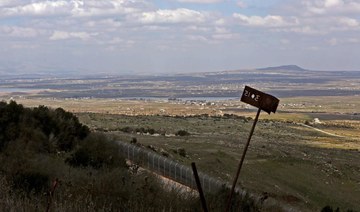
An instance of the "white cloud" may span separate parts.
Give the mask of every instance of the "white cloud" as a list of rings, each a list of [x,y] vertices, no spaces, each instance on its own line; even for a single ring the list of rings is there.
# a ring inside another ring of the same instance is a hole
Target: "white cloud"
[[[189,31],[199,32],[203,32],[207,33],[205,32],[210,32],[211,29],[208,27],[204,27],[195,25],[191,25],[185,28],[185,30]]]
[[[178,8],[180,9],[170,10],[159,10],[151,12],[145,12],[138,16],[137,18],[139,22],[146,24],[151,24],[172,23],[200,23],[205,21],[206,19],[206,15],[198,11],[188,9],[184,8]]]
[[[115,20],[112,18],[104,18],[106,19],[93,20],[87,21],[85,24],[86,27],[89,28],[94,28],[101,29],[105,31],[112,31],[116,28],[120,27],[124,24],[120,22]]]
[[[326,16],[324,17],[320,16],[322,17],[317,17],[303,18],[302,21],[302,25],[310,28],[320,33],[324,34],[328,34],[333,32],[346,31],[355,31],[360,30],[360,24],[358,20],[352,18],[340,16]]]
[[[290,41],[287,39],[281,39],[280,42],[281,44],[286,45],[290,44]]]
[[[242,8],[246,8],[247,6],[247,4],[242,1],[237,1],[237,3],[236,3],[238,7]]]
[[[324,2],[324,6],[327,7],[332,7],[341,6],[345,3],[341,0],[325,0]]]
[[[92,36],[92,35],[86,32],[73,32],[59,31],[55,31],[51,36],[49,39],[52,40],[63,40],[75,38],[83,40],[87,40],[91,38]]]
[[[237,38],[238,36],[237,34],[229,33],[223,33],[219,34],[216,34],[212,35],[213,39],[220,40],[231,40]]]
[[[221,27],[215,27],[215,32],[217,33],[224,34],[229,33],[229,30],[227,28]]]
[[[141,1],[131,0],[110,0],[106,1],[92,0],[88,0],[86,1],[84,0],[73,9],[72,14],[75,16],[105,16],[118,14],[119,15],[129,14],[133,13],[140,12],[142,7],[144,7],[145,3],[143,5]]]
[[[204,58],[204,66],[200,69],[214,68],[216,60],[208,59],[236,55],[242,55],[249,56],[248,52],[274,52],[282,48],[289,52],[300,48],[307,49],[314,46],[321,53],[332,44],[334,49],[347,47],[355,54],[359,53],[360,38],[360,0],[305,0],[279,1],[217,0],[160,0],[156,1],[146,0],[0,0],[0,52],[13,51],[13,54],[4,53],[0,55],[0,64],[4,61],[11,59],[11,55],[23,55],[24,60],[32,64],[37,62],[42,63],[45,59],[33,60],[19,49],[35,47],[32,55],[39,55],[43,52],[54,51],[68,41],[75,45],[66,45],[65,49],[86,56],[91,56],[94,51],[98,53],[92,56],[110,63],[104,63],[105,68],[116,70],[126,64],[127,69],[131,70],[151,67],[153,63],[147,63],[148,52],[153,53],[151,60],[161,64],[166,56],[177,69],[184,67],[183,59],[177,63],[170,60],[181,57],[179,49],[184,53],[193,55],[190,63],[196,63]],[[63,60],[68,60],[69,54],[56,55],[43,55],[50,61],[60,60],[58,64],[63,65]],[[133,55],[142,56],[144,63],[138,63]],[[240,64],[238,58],[226,59],[236,65]],[[84,65],[100,67],[97,63],[91,61]],[[259,63],[257,54],[253,59],[255,65]],[[320,63],[322,54],[314,54]],[[283,58],[279,55],[270,59]],[[163,50],[157,55],[157,48]],[[330,54],[339,54],[336,50]],[[12,59],[18,61],[18,57]],[[221,65],[216,65],[222,69]],[[286,57],[290,55],[281,55]]]
[[[39,35],[39,31],[33,28],[26,27],[10,26],[4,26],[0,28],[0,32],[1,31],[8,35],[8,36],[15,37],[29,38],[38,36]]]
[[[94,0],[55,0],[51,1],[45,0],[39,1],[33,1],[23,4],[19,4],[2,8],[0,11],[2,16],[51,16],[56,15],[79,16],[102,16],[118,14],[118,15],[131,13],[138,12],[147,6],[147,3],[137,0],[108,0],[104,1]]]
[[[332,46],[340,45],[345,44],[355,44],[360,43],[360,39],[358,38],[332,38],[326,41],[326,42]]]
[[[357,0],[306,0],[302,0],[302,4],[306,7],[306,9],[309,13],[321,15],[332,13],[332,14],[336,14],[343,13],[341,14],[348,13],[354,13],[352,14],[360,13],[360,2]]]
[[[71,5],[66,1],[45,1],[41,2],[37,2],[24,5],[21,5],[13,7],[8,7],[6,8],[2,11],[4,15],[12,16],[21,15],[49,15],[60,14],[64,14],[68,13],[71,9]]]
[[[198,3],[202,4],[217,3],[225,1],[223,0],[178,0],[178,2],[187,3]]]
[[[306,25],[302,26],[300,26],[285,28],[277,28],[272,30],[273,32],[284,33],[282,32],[289,33],[293,33],[307,35],[313,35],[311,36],[319,35],[323,35],[327,33],[326,31],[315,29],[314,27]]]
[[[221,18],[215,21],[215,25],[220,25],[218,26],[224,25],[228,22],[223,18]]]
[[[0,7],[5,6],[7,6],[11,4],[12,0],[0,0]]]
[[[207,41],[209,41],[206,37],[198,35],[191,35],[187,36],[188,39],[192,41],[209,42]]]
[[[360,43],[360,38],[348,38],[347,41],[349,43]]]
[[[328,43],[333,46],[334,46],[338,44],[338,40],[335,38],[333,38],[329,40]]]
[[[341,18],[336,18],[337,23],[341,26],[353,28],[358,28],[359,26],[359,21],[356,20],[356,19],[345,17],[339,17]]]
[[[281,27],[290,26],[298,24],[298,19],[293,17],[286,20],[284,17],[280,16],[269,15],[264,17],[258,16],[248,16],[241,14],[237,13],[233,13],[233,17],[239,24],[251,26],[264,27]]]

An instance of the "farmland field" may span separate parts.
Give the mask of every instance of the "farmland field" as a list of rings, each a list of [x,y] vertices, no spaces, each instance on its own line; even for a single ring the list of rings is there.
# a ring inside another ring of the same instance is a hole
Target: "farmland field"
[[[345,108],[343,113],[335,112],[335,104],[322,104],[321,108],[317,107],[306,109],[297,108],[293,105],[302,105],[305,100],[309,104],[317,105],[311,98],[302,98],[298,100],[288,99],[283,100],[283,107],[275,114],[270,115],[262,113],[250,146],[240,178],[239,185],[252,192],[269,195],[276,199],[307,210],[317,210],[327,205],[344,209],[359,210],[358,200],[360,196],[360,122],[357,115],[350,114],[351,108]],[[212,176],[231,182],[252,124],[255,111],[250,109],[232,110],[238,107],[236,102],[218,103],[212,106],[185,105],[168,102],[129,100],[113,101],[109,100],[75,100],[71,101],[57,101],[42,102],[53,107],[63,107],[71,111],[75,111],[81,121],[95,131],[101,131],[118,140],[129,142],[134,138],[145,148],[150,145],[160,153],[166,153],[169,157],[186,165],[196,162],[200,170]],[[186,131],[191,135],[185,136],[174,136],[180,130]],[[20,102],[26,105],[41,104],[35,100]],[[153,133],[141,133],[138,129],[154,129]],[[184,149],[186,153],[186,157],[181,156],[177,150]],[[319,117],[320,123],[313,123],[313,119]],[[214,115],[204,115],[214,111]],[[164,114],[171,111],[174,115]],[[220,109],[226,114],[220,115]],[[182,114],[194,114],[186,116]]]
[[[312,72],[298,73],[290,72],[262,75],[257,71],[251,72],[207,74],[203,76],[155,77],[148,79],[143,78],[111,79],[100,78],[82,79],[55,79],[39,81],[9,79],[1,95],[3,100],[12,99],[29,107],[44,105],[54,108],[61,107],[68,111],[76,113],[80,121],[88,126],[93,131],[100,131],[117,140],[127,142],[134,141],[144,148],[149,148],[185,165],[196,162],[199,170],[219,179],[232,182],[235,172],[257,110],[239,101],[239,97],[245,83],[280,97],[280,104],[275,114],[261,113],[239,180],[239,185],[250,192],[272,197],[279,201],[295,206],[304,211],[318,211],[328,205],[334,208],[340,207],[341,211],[351,210],[360,211],[360,185],[360,87],[358,73]],[[18,87],[29,89],[25,92],[19,92]],[[187,132],[180,137],[180,132]]]

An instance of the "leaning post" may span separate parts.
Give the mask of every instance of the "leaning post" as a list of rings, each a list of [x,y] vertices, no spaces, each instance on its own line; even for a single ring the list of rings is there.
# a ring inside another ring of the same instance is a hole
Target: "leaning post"
[[[191,163],[192,168],[195,180],[198,190],[202,206],[204,212],[208,212],[208,210],[205,197],[203,191],[200,181],[200,180],[197,170],[196,165],[193,161],[193,163]]]
[[[246,85],[241,98],[241,101],[256,107],[258,108],[258,110],[251,129],[247,142],[244,148],[242,156],[240,161],[238,167],[232,186],[229,197],[227,207],[225,211],[226,212],[230,211],[232,199],[234,192],[240,173],[246,154],[249,145],[257,123],[260,114],[262,110],[266,111],[269,115],[271,112],[275,113],[280,100],[275,97],[257,90]]]

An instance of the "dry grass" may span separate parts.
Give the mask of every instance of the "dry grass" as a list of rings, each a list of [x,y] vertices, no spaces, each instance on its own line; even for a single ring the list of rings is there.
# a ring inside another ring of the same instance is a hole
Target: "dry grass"
[[[303,97],[301,98],[281,99],[281,104],[278,113],[269,115],[265,113],[260,114],[261,120],[256,129],[246,160],[240,182],[249,189],[259,192],[267,192],[277,198],[288,200],[294,199],[293,204],[299,204],[308,209],[318,210],[328,204],[345,209],[349,208],[359,210],[357,201],[360,197],[359,166],[360,134],[360,120],[336,120],[338,114],[342,114],[358,112],[359,100],[348,97]],[[177,118],[158,116],[134,116],[139,114],[150,115],[168,115],[213,114],[232,113],[253,118],[256,112],[243,109],[244,105],[238,101],[223,103],[211,106],[172,104],[165,101],[146,101],[99,99],[66,100],[46,99],[22,99],[17,102],[30,106],[45,105],[53,107],[62,107],[70,111],[77,112],[80,120],[93,128],[111,130],[110,135],[120,140],[129,141],[135,136],[138,142],[145,145],[152,145],[170,152],[174,158],[186,164],[195,161],[201,170],[225,180],[231,180],[241,154],[242,146],[251,126],[251,121],[246,123],[241,119],[228,119],[219,117]],[[117,130],[127,126],[161,129],[173,134],[180,129],[184,129],[190,132],[191,136],[182,138],[176,137],[154,136],[122,133]],[[312,120],[314,111],[319,112],[328,112],[328,119],[322,124],[314,126],[320,130],[345,137],[332,136],[298,125],[293,122],[303,123]],[[189,158],[184,158],[172,153],[173,149],[186,148]],[[348,102],[343,106],[339,106],[340,102]],[[114,114],[124,114],[130,116],[118,116]]]

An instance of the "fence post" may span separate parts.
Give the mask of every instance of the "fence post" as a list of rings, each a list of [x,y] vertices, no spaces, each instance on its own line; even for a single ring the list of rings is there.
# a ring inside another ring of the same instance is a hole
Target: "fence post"
[[[134,147],[132,147],[132,159],[134,162],[134,155],[135,155],[134,151]]]
[[[203,209],[204,212],[208,212],[207,206],[205,198],[202,187],[200,181],[196,166],[194,162],[192,163],[191,164],[192,168],[194,177],[195,179],[196,184],[200,197],[201,202]]]
[[[163,162],[164,167],[163,168],[164,172],[164,176],[166,176],[165,169],[166,164],[165,166],[166,159],[164,159]]]
[[[177,163],[175,163],[175,180],[177,180],[177,172],[176,174],[177,170]]]
[[[160,172],[160,161],[159,156],[156,155],[158,161],[157,164],[157,170],[159,174]]]
[[[169,168],[169,176],[170,178],[174,178],[175,177],[171,176],[172,172],[171,170],[173,161],[171,160],[170,159]]]
[[[182,166],[184,165],[181,165],[180,168],[180,176],[181,182],[183,178],[182,171]]]
[[[211,192],[212,190],[212,186],[210,180],[209,182],[209,177],[207,176],[208,190],[208,192]]]

